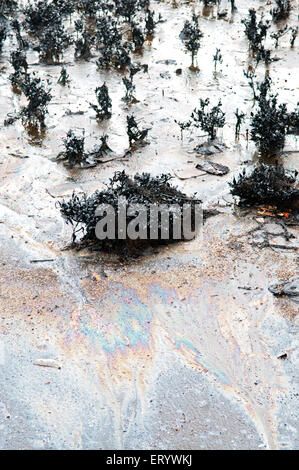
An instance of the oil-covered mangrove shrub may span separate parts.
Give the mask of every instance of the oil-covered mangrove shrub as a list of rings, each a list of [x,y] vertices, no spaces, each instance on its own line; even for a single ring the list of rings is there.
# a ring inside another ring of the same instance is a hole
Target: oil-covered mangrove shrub
[[[270,26],[270,22],[267,20],[264,22],[261,18],[259,22],[257,21],[256,12],[254,9],[249,9],[249,17],[241,21],[245,27],[245,34],[249,42],[250,47],[253,52],[256,53],[262,44],[263,40],[266,38],[268,30]]]
[[[252,113],[251,124],[251,138],[257,144],[258,148],[262,154],[269,154],[277,152],[284,148],[286,135],[289,131],[289,127],[296,114],[289,114],[285,103],[278,104],[277,95],[273,95],[271,92],[271,80],[267,75],[263,81],[257,86],[259,94],[256,93],[256,99],[258,103],[258,108],[256,112]]]
[[[130,73],[129,78],[125,77],[124,76],[122,80],[124,85],[126,89],[126,93],[124,97],[122,99],[128,103],[132,103],[137,101],[134,95],[136,88],[133,82],[134,77],[140,70],[141,72],[141,67],[135,66],[132,63],[129,68]]]
[[[64,150],[57,155],[56,160],[59,161],[64,161],[64,165],[69,168],[75,168],[77,169],[94,167],[106,157],[113,152],[108,144],[108,135],[104,135],[100,138],[101,144],[96,146],[93,150],[85,151],[85,131],[84,128],[81,135],[76,134],[73,130],[69,130],[66,136],[63,140]]]
[[[111,66],[113,62],[113,58],[117,55],[119,56],[128,54],[129,50],[126,46],[122,45],[122,34],[118,26],[118,23],[110,16],[100,16],[97,20],[96,24],[96,28],[95,39],[97,49],[101,50],[101,55],[96,63],[99,68],[107,68]],[[128,57],[124,60],[127,61]]]
[[[66,48],[70,45],[71,41],[71,37],[67,34],[63,26],[59,24],[54,26],[46,29],[40,34],[39,39],[40,42],[39,47],[40,61],[49,64],[59,62]]]
[[[230,0],[231,6],[231,11],[232,13],[236,11],[237,9],[236,5],[235,0]]]
[[[93,44],[94,44],[95,40],[95,38],[91,33],[88,27],[85,26],[81,34],[75,41],[75,59],[82,59],[86,60],[90,58],[92,54],[91,52]]]
[[[200,42],[203,36],[203,34],[200,29],[198,23],[198,18],[193,14],[191,21],[186,20],[183,28],[180,34],[180,37],[184,44],[188,52],[191,52],[191,60],[192,58],[191,66],[194,67],[194,60],[197,54],[200,47]]]
[[[276,5],[270,12],[272,16],[274,22],[277,22],[288,18],[292,7],[291,5],[291,1],[289,0],[275,0]]]
[[[134,143],[135,144],[141,143],[146,137],[149,129],[139,129],[138,123],[136,121],[134,115],[130,115],[132,116],[127,116],[127,134],[129,139],[129,143],[130,147],[132,147]]]
[[[273,60],[271,56],[271,50],[269,49],[264,49],[266,48],[262,45],[261,45],[258,50],[255,58],[257,65],[262,61],[264,62],[267,67]]]
[[[175,121],[180,127],[182,132],[186,129],[192,127],[200,127],[204,131],[208,133],[210,139],[213,140],[216,138],[217,133],[217,129],[224,127],[225,123],[225,114],[221,108],[222,104],[220,100],[217,105],[213,107],[209,110],[207,108],[210,102],[209,98],[204,100],[200,98],[200,107],[193,110],[190,120],[186,122],[178,122],[176,119]]]
[[[50,91],[46,89],[44,84],[41,79],[33,74],[33,77],[27,74],[25,80],[20,84],[20,88],[26,97],[28,101],[27,106],[23,107],[20,114],[24,125],[29,125],[42,128],[45,128],[45,118],[48,111],[48,105],[52,98]]]
[[[183,208],[185,204],[189,204],[191,211],[191,221],[192,231],[195,227],[194,212],[195,203],[201,202],[187,196],[169,183],[171,175],[162,175],[153,177],[146,173],[138,174],[131,178],[124,172],[116,172],[105,190],[95,192],[90,198],[85,194],[81,197],[74,194],[70,200],[59,203],[61,213],[66,222],[73,226],[73,243],[79,248],[88,247],[93,250],[97,250],[125,255],[140,254],[148,246],[176,242],[184,239],[184,230],[181,231],[181,237],[178,237],[173,223],[181,225],[183,221]],[[115,216],[112,221],[112,226],[107,223],[113,232],[112,236],[102,239],[97,239],[96,224],[105,218],[106,214],[100,216],[96,211],[100,205],[109,205],[114,211]],[[170,211],[168,229],[165,237],[165,228],[162,217],[158,217],[154,235],[150,208],[163,204],[163,208],[173,208],[175,204],[177,211]],[[134,237],[129,236],[128,231],[130,224],[134,224]],[[138,215],[129,207],[133,204],[139,206]],[[77,241],[78,234],[82,237]],[[139,211],[143,211],[141,218]]]
[[[271,39],[272,37],[275,41],[275,48],[277,48],[278,47],[280,38],[284,36],[289,30],[288,26],[287,25],[283,28],[279,29],[275,32],[271,34]]]
[[[155,15],[154,11],[152,11],[149,9],[148,8],[145,12],[145,29],[147,36],[152,36],[156,27],[156,25],[162,21],[162,17],[160,13],[157,20],[156,21],[154,15]]]
[[[86,16],[91,18],[95,16],[98,10],[99,11],[102,7],[104,8],[106,7],[106,3],[101,0],[80,0],[76,2],[77,10],[80,12],[84,13]]]
[[[71,15],[75,10],[77,3],[77,1],[69,0],[71,1],[59,0],[52,0],[53,5],[57,8],[62,16],[64,16]],[[95,0],[93,0],[94,3]]]
[[[184,130],[193,126],[197,128],[199,127],[204,131],[208,133],[210,140],[215,140],[217,133],[217,128],[223,128],[225,124],[225,114],[221,108],[222,104],[220,99],[217,105],[213,107],[209,110],[207,108],[210,102],[209,98],[205,99],[200,99],[200,107],[194,109],[189,120],[185,122],[180,122],[176,120],[174,121],[179,125],[182,134]]]
[[[145,36],[143,31],[142,28],[137,25],[138,24],[133,23],[132,26],[132,41],[135,47],[135,51],[137,51],[141,49],[145,41]]]
[[[46,0],[39,0],[39,1],[30,3],[23,11],[25,17],[24,26],[30,33],[34,35],[38,35],[42,31],[50,26],[53,27],[56,25],[61,24],[62,19],[60,10],[54,2],[50,2]]]
[[[15,33],[18,44],[19,49],[24,51],[25,50],[29,48],[29,44],[27,40],[22,37],[21,30],[21,25],[17,19],[14,19],[11,23],[12,28]]]
[[[122,2],[115,1],[115,13],[113,18],[112,13],[98,16],[96,20],[95,43],[97,48],[101,54],[96,63],[99,68],[109,68],[111,65],[118,69],[124,69],[132,64],[130,55],[133,48],[137,50],[141,49],[145,40],[145,32],[143,26],[140,25],[139,16],[137,21],[136,16],[139,10],[146,8],[146,2],[134,0],[132,2],[126,0]],[[122,17],[130,23],[128,27],[124,31],[124,26],[121,21]],[[118,16],[116,21],[114,16]],[[148,14],[148,10],[144,11]]]
[[[211,140],[214,140],[216,137],[217,129],[224,127],[225,123],[225,115],[221,108],[222,104],[220,100],[216,106],[212,107],[210,111],[206,109],[209,105],[210,101],[208,98],[204,100],[200,99],[200,108],[195,108],[191,116],[192,120],[195,127],[200,127],[203,131],[207,132]]]
[[[115,52],[114,59],[114,64],[115,68],[119,70],[123,70],[126,68],[130,68],[132,62],[130,54],[132,50],[132,45],[128,42],[126,42],[119,46]]]
[[[111,109],[112,111],[112,101],[109,95],[108,87],[107,86],[105,82],[101,87],[97,87],[95,91],[96,96],[98,105],[93,104],[89,104],[94,110],[96,114],[96,118],[99,120],[108,119],[112,116]]]
[[[297,204],[299,200],[299,192],[297,176],[298,172],[287,172],[282,165],[266,165],[262,164],[256,167],[248,176],[244,168],[242,173],[230,183],[231,189],[231,195],[240,197],[240,205],[261,205],[268,204],[273,205],[279,208],[289,209]]]
[[[64,146],[64,151],[57,156],[57,160],[61,160],[65,161],[67,166],[71,168],[75,167],[76,165],[80,165],[86,162],[86,157],[84,149],[85,143],[85,139],[84,135],[79,137],[75,134],[73,130],[69,130],[66,136],[63,140]]]
[[[131,23],[134,17],[138,12],[140,9],[140,1],[138,0],[113,0],[115,4],[116,10],[116,14],[122,17],[129,23]]]
[[[297,103],[297,108],[292,112],[288,113],[286,118],[287,128],[286,133],[289,134],[294,134],[298,135],[299,133],[299,103]]]
[[[14,73],[10,74],[9,79],[11,82],[12,86],[16,88],[20,88],[20,84],[25,80],[28,68],[28,65],[25,53],[21,50],[19,49],[17,50],[12,52],[10,58],[11,65],[12,65],[14,69]]]
[[[95,34],[96,38],[96,44],[98,49],[105,47],[117,48],[117,46],[121,43],[122,39],[122,34],[118,25],[117,21],[110,16],[100,16],[96,22],[96,30]]]
[[[101,157],[105,157],[109,155],[109,154],[113,152],[111,148],[110,148],[108,144],[109,136],[106,134],[104,134],[104,135],[100,137],[101,144],[95,153],[101,158]]]
[[[284,104],[277,105],[277,97],[271,95],[271,97],[259,100],[259,108],[256,113],[252,116],[251,125],[252,126],[251,133],[251,137],[254,142],[256,142],[259,149],[262,153],[272,153],[283,149],[285,142],[286,130],[287,128],[285,119],[286,113],[286,108]]]
[[[28,67],[28,65],[25,53],[21,50],[19,49],[17,50],[12,52],[10,58],[11,65],[12,65],[16,73],[22,74],[20,73],[26,74]]]

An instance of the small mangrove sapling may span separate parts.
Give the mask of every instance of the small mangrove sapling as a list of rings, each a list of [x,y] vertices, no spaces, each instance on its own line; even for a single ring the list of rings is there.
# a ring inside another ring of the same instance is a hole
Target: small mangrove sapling
[[[133,114],[132,116],[127,116],[127,134],[129,139],[129,143],[130,147],[135,143],[139,142],[145,139],[148,133],[148,129],[146,129],[140,130]]]
[[[97,87],[95,91],[96,96],[98,104],[97,105],[93,104],[89,104],[94,110],[96,113],[96,117],[98,120],[109,119],[112,115],[112,101],[109,95],[108,87],[107,86],[105,82],[101,87]]]
[[[28,101],[27,106],[23,107],[20,114],[24,125],[30,125],[36,127],[40,126],[41,130],[45,128],[45,118],[48,111],[48,105],[52,98],[50,91],[46,89],[41,79],[34,75],[33,73],[33,77],[27,74],[26,75],[24,81],[20,83],[20,87],[22,91],[26,97]]]
[[[57,160],[67,160],[67,166],[71,168],[75,166],[86,162],[86,156],[84,150],[85,143],[85,139],[84,132],[82,137],[76,136],[73,130],[69,130],[66,136],[63,140],[65,150],[57,156]]]
[[[225,115],[221,108],[222,104],[220,100],[216,106],[212,107],[210,111],[206,110],[210,102],[210,101],[208,98],[204,100],[200,99],[200,108],[195,108],[191,115],[191,118],[195,127],[200,127],[203,131],[207,132],[211,140],[213,140],[216,138],[217,128],[223,128],[225,124]]]
[[[66,68],[63,66],[61,70],[59,78],[57,82],[59,84],[63,86],[70,82],[69,74],[67,72]]]
[[[236,117],[235,133],[235,137],[238,138],[239,138],[240,134],[241,124],[244,122],[246,115],[245,113],[241,112],[240,113],[238,109],[236,109],[235,113],[234,113]]]
[[[294,46],[294,44],[298,34],[298,26],[295,28],[291,28],[291,32],[290,45],[292,49]]]
[[[203,34],[200,29],[198,23],[198,19],[194,13],[191,20],[192,21],[186,20],[183,28],[180,34],[181,39],[184,44],[187,51],[191,52],[191,59],[192,57],[191,67],[194,67],[194,60],[197,54],[200,47],[200,42],[203,36]]]
[[[220,49],[217,48],[216,51],[215,55],[213,56],[214,66],[214,72],[216,72],[217,67],[217,63],[221,64],[223,63],[223,59]]]
[[[249,18],[241,20],[245,27],[245,34],[248,39],[251,50],[256,53],[261,45],[262,45],[262,41],[266,38],[268,30],[270,26],[270,23],[267,19],[264,23],[262,17],[258,23],[257,20],[256,13],[255,9],[249,9]]]
[[[263,82],[258,85],[259,94],[256,98],[258,102],[258,108],[256,112],[252,113],[251,124],[251,138],[257,145],[262,155],[274,154],[283,149],[285,142],[285,138],[290,129],[289,125],[291,120],[292,113],[288,113],[286,103],[278,104],[277,95],[273,95],[271,92],[271,80],[267,75]]]

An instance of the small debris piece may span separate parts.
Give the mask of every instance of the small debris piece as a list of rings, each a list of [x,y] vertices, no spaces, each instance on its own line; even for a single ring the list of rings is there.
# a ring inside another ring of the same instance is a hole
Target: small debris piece
[[[208,208],[203,211],[203,217],[204,223],[208,218],[216,216],[222,213],[216,209],[210,208]]]
[[[222,176],[228,173],[229,172],[229,168],[228,167],[221,164],[210,162],[212,161],[204,161],[204,162],[197,164],[196,167],[198,169],[206,172],[206,173],[215,175]]]
[[[53,259],[34,259],[30,260],[30,263],[37,263],[48,262],[52,262],[56,260]]]
[[[223,144],[208,141],[202,144],[199,144],[194,150],[199,154],[208,156],[223,152],[227,147]]]
[[[167,59],[165,60],[159,60],[155,63],[159,64],[172,65],[176,65],[177,63],[177,61],[172,59]]]
[[[264,206],[266,207],[262,207],[256,212],[259,214],[264,216],[275,217],[277,216],[277,207],[275,206]],[[257,218],[256,220],[258,221]],[[261,220],[260,218],[259,220]]]
[[[177,170],[174,172],[177,177],[182,180],[194,178],[201,176],[203,176],[207,173],[206,172],[204,173],[196,168],[186,168],[178,170]]]
[[[56,368],[60,370],[61,368],[61,367],[56,360],[52,359],[38,359],[34,361],[34,365],[41,366],[41,367]]]
[[[160,73],[160,77],[166,79],[170,79],[171,77],[170,73],[167,71],[163,72]]]
[[[222,11],[220,12],[219,12],[217,16],[219,19],[226,18],[228,13],[227,11]]]
[[[264,248],[292,250],[299,250],[295,243],[291,244],[289,240],[295,239],[295,237],[288,229],[284,222],[280,220],[276,220],[277,229],[275,225],[264,222],[248,232],[248,235],[252,236],[251,242],[252,246],[260,248]],[[287,241],[287,244],[282,244],[276,240],[279,239]],[[278,228],[281,227],[281,231],[279,233]],[[275,234],[273,231],[270,230],[275,230]]]
[[[276,358],[284,360],[287,359],[288,356],[287,353],[284,353],[280,355]]]
[[[289,280],[269,287],[269,291],[276,296],[281,297],[279,296],[284,296],[284,295],[292,298],[295,302],[299,303],[299,276],[295,276]]]
[[[9,153],[9,155],[14,157],[22,159],[26,159],[30,157],[28,155],[24,155],[15,153]]]

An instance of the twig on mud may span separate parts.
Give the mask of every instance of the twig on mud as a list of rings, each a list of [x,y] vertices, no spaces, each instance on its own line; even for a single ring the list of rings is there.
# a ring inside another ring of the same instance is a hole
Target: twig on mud
[[[245,234],[238,236],[238,238],[246,236],[252,236],[259,231],[263,239],[262,241],[256,241],[252,240],[251,245],[255,247],[262,248],[270,248],[273,250],[274,248],[288,250],[298,250],[298,246],[291,246],[279,244],[275,244],[271,243],[270,237],[283,237],[287,242],[296,237],[289,232],[287,227],[283,221],[274,221],[276,222],[270,221],[266,221],[256,227]],[[266,230],[265,226],[270,223],[274,223],[282,227],[282,231],[275,233]]]
[[[49,262],[53,262],[56,260],[54,259],[34,259],[29,261],[31,262],[29,263],[36,263]]]

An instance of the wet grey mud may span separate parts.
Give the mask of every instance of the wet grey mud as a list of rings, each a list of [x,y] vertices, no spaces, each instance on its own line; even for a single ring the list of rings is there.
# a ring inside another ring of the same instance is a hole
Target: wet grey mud
[[[245,71],[253,70],[259,83],[268,69],[274,91],[293,113],[298,100],[298,38],[290,45],[298,20],[298,2],[293,1],[289,17],[272,23],[265,44],[275,60],[269,63],[264,49],[258,62],[252,57],[241,21],[248,18],[248,1],[236,0],[237,10],[232,12],[228,0],[206,8],[201,1],[150,1],[150,10],[155,12],[155,29],[143,42],[137,26],[131,39],[127,19],[122,17],[122,34],[134,42],[135,50],[128,52],[133,62],[143,68],[130,79],[130,73],[97,63],[106,59],[93,43],[89,51],[87,33],[80,29],[80,17],[93,31],[93,15],[79,8],[62,20],[66,31],[80,42],[69,44],[57,63],[50,64],[34,35],[22,26],[19,40],[9,10],[0,13],[7,30],[0,57],[0,276],[1,304],[0,345],[0,449],[297,449],[298,393],[295,380],[298,363],[298,304],[296,295],[288,295],[298,276],[298,220],[293,213],[275,211],[272,206],[239,208],[231,194],[229,184],[244,168],[250,172],[259,161],[258,146],[250,137],[250,121],[255,105]],[[204,209],[219,212],[206,220],[203,231],[194,240],[160,248],[130,261],[99,252],[68,250],[73,230],[61,218],[58,202],[69,199],[73,193],[90,195],[103,188],[116,171],[124,171],[131,176],[144,171],[154,176],[169,173],[180,192],[202,199]],[[4,121],[19,114],[28,103],[24,92],[13,90],[9,76],[13,73],[11,54],[22,41],[27,41],[26,58],[30,75],[34,73],[52,90],[44,125],[37,130],[24,125],[24,116],[4,125]],[[84,138],[86,152],[90,154],[106,134],[113,153],[102,157],[96,165],[67,165],[57,159],[69,130]],[[182,130],[176,122],[188,122],[193,110],[209,97],[209,110],[220,102],[226,123],[216,129],[217,137],[207,145],[207,132],[193,125]],[[191,68],[191,55],[181,34],[186,20],[191,21],[195,12],[203,37]],[[298,170],[298,141],[295,133],[288,133],[278,159],[286,170]],[[127,117],[133,114],[140,129],[148,129],[145,145],[128,146]],[[273,19],[275,2],[253,0],[249,5],[256,10],[258,19]],[[96,98],[95,90],[106,82],[111,102]],[[26,1],[18,1],[17,21],[23,26]],[[239,138],[235,139],[236,109],[239,117]],[[106,118],[98,119],[106,105]],[[143,25],[145,12],[138,11]],[[288,30],[273,36],[288,24]]]

